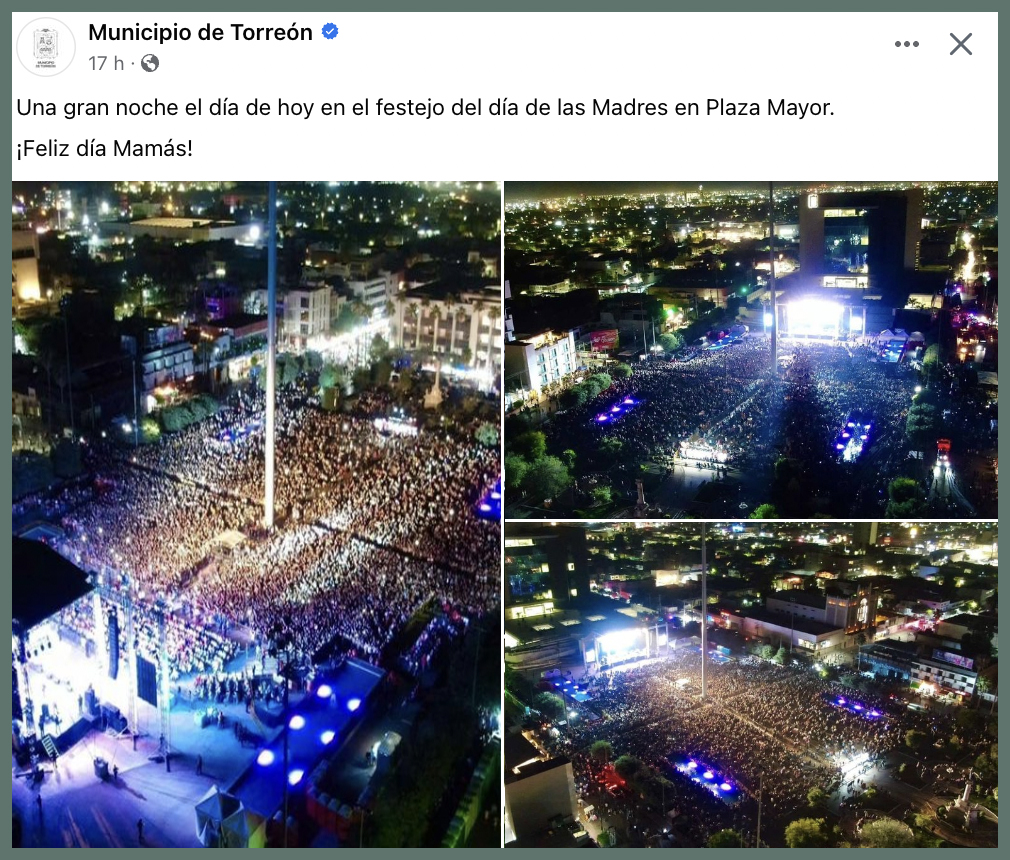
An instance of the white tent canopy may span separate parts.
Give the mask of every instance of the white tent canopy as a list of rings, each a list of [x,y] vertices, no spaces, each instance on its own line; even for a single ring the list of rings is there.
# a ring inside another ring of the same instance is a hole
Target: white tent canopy
[[[263,847],[266,841],[265,834],[265,819],[256,813],[241,806],[239,809],[223,821],[222,828],[223,846],[231,848]]]
[[[195,806],[196,818],[196,832],[202,842],[204,834],[209,827],[212,832],[217,833],[225,819],[237,812],[241,807],[239,800],[232,795],[222,792],[216,784],[209,789],[207,793]]]

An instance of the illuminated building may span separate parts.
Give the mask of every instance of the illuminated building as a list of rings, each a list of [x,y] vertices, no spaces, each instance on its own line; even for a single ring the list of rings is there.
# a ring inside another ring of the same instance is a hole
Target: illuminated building
[[[934,648],[926,654],[921,653],[924,648],[916,642],[906,642],[889,639],[881,642],[860,647],[859,662],[861,670],[895,680],[907,681],[910,688],[924,695],[939,695],[952,693],[965,698],[973,694],[978,675],[973,659],[948,650]]]
[[[453,285],[434,282],[402,292],[395,298],[391,326],[391,345],[408,352],[428,355],[440,362],[443,375],[455,376],[475,382],[482,390],[490,390],[501,373],[501,352],[503,336],[502,293],[498,284],[472,289],[457,288]]]
[[[906,274],[916,270],[923,211],[922,189],[911,188],[901,191],[880,191],[807,194],[800,202],[800,276],[806,286],[832,290],[860,290],[886,294],[898,291],[905,284]]]
[[[356,300],[362,303],[373,313],[377,311],[384,313],[387,302],[391,301],[397,293],[400,278],[390,271],[380,271],[376,276],[358,280],[347,280],[346,286]]]
[[[722,618],[727,628],[738,630],[746,636],[770,641],[776,645],[780,644],[821,654],[850,645],[845,629],[837,625],[825,623],[802,616],[793,617],[759,609],[723,611]]]
[[[769,612],[799,618],[807,618],[828,625],[848,630],[873,626],[875,619],[875,613],[871,614],[872,592],[860,591],[850,595],[844,594],[834,588],[829,588],[825,592],[796,590],[791,590],[782,598],[770,594],[766,600],[766,607]]]
[[[330,303],[332,299],[332,289],[325,285],[303,287],[287,291],[283,296],[283,313],[280,321],[281,337],[293,348],[300,351],[306,348],[308,339],[314,336],[327,333],[330,327]]]
[[[520,335],[515,342],[505,345],[505,383],[507,399],[520,400],[532,394],[538,398],[543,390],[555,383],[560,383],[576,371],[577,364],[574,333],[570,331],[561,332],[546,331],[531,335]]]
[[[578,809],[572,763],[569,759],[562,757],[547,759],[537,757],[514,768],[506,767],[505,780],[505,813],[518,845],[537,844],[540,836],[552,830],[552,823],[573,823]],[[510,763],[506,753],[506,764]]]
[[[25,304],[38,303],[41,299],[38,265],[39,253],[38,233],[25,230],[12,230],[12,306],[16,316]]]
[[[258,224],[239,224],[229,221],[219,221],[203,218],[177,217],[152,217],[130,222],[108,221],[101,224],[102,233],[121,235],[132,237],[144,236],[179,243],[211,242],[225,240],[254,244],[260,239],[261,230]]]

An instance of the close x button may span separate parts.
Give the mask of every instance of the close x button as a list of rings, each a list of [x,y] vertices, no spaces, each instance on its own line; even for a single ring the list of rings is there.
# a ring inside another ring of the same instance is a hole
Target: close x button
[[[959,38],[953,33],[949,33],[950,37],[954,40],[956,44],[954,48],[950,51],[950,55],[954,55],[958,51],[962,50],[969,55],[972,55],[972,51],[967,47],[966,43],[971,37],[973,33],[968,33],[965,37]]]

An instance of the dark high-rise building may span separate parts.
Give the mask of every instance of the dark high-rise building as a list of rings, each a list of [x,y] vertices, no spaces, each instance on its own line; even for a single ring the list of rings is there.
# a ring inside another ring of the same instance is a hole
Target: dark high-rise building
[[[909,290],[910,275],[916,270],[923,212],[923,193],[918,187],[899,191],[883,191],[811,193],[800,199],[800,277],[805,290],[848,293],[854,299],[853,293],[878,296],[888,305],[900,304]]]
[[[558,610],[572,605],[589,595],[588,555],[585,530],[578,527],[556,527],[549,529],[523,526],[513,529],[505,544],[506,606],[549,599]]]
[[[852,542],[854,547],[861,550],[865,550],[876,545],[878,541],[878,531],[879,523],[874,521],[860,521],[853,524]]]

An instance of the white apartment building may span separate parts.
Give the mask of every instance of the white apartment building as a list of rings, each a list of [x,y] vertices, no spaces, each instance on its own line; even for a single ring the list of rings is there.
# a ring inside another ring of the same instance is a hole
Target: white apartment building
[[[12,307],[16,313],[22,304],[41,301],[41,293],[38,268],[39,248],[38,233],[27,230],[12,230]]]
[[[480,290],[468,290],[457,294],[421,287],[396,295],[391,330],[392,345],[405,351],[423,354],[440,361],[443,374],[469,380],[483,390],[496,388],[501,375],[502,321],[502,301],[500,287],[495,283]]]
[[[283,307],[280,324],[280,337],[288,347],[300,351],[306,348],[308,339],[316,335],[325,334],[330,331],[332,289],[328,285],[305,286],[282,293]]]
[[[383,313],[387,303],[393,301],[399,292],[399,279],[394,273],[387,271],[381,271],[376,275],[363,280],[346,280],[346,286],[356,300],[361,302],[371,310],[373,315],[377,312]]]
[[[533,335],[523,336],[505,346],[505,372],[507,400],[510,392],[516,396],[511,399],[523,399],[531,393],[539,397],[541,391],[556,382],[561,382],[576,371],[578,367],[573,331],[559,332],[546,331]]]

